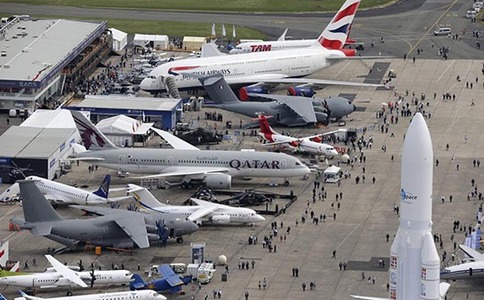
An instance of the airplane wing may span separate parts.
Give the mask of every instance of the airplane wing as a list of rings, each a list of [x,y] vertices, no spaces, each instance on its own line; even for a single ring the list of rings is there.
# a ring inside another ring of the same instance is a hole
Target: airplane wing
[[[234,78],[226,78],[226,80],[229,85],[240,84],[252,84],[256,83],[263,84],[271,84],[275,85],[280,84],[295,84],[300,85],[302,84],[309,85],[316,88],[320,88],[329,85],[357,86],[364,87],[383,87],[386,85],[380,84],[372,84],[355,82],[343,81],[321,79],[305,78],[296,78],[288,77],[284,75],[280,74],[265,74],[263,75],[259,75],[249,76]]]
[[[117,224],[133,241],[139,248],[148,248],[150,245],[149,240],[147,235],[146,224],[143,217],[138,215],[130,215],[128,216],[121,216],[113,220]]]
[[[459,245],[459,247],[468,257],[472,258],[476,261],[484,261],[484,255],[473,249],[467,246],[463,245]]]
[[[263,82],[286,84],[299,84],[297,85],[304,84],[309,85],[316,88],[321,88],[328,85],[354,86],[361,87],[384,87],[384,84],[373,84],[354,82],[344,81],[328,80],[322,79],[300,78],[283,78],[285,79],[265,80]]]
[[[359,296],[355,295],[351,295],[352,298],[366,300],[388,300],[388,298],[373,297]]]
[[[218,209],[217,205],[202,205],[204,206],[200,206],[200,208],[195,211],[189,216],[188,215],[188,219],[192,221],[196,221],[200,219],[217,210]],[[194,200],[196,199],[191,199]]]
[[[153,127],[152,130],[159,135],[169,143],[174,149],[187,150],[200,150],[200,149],[175,136],[167,132]]]
[[[174,170],[172,171],[168,171],[160,174],[150,175],[138,177],[132,177],[135,178],[142,178],[140,179],[153,178],[167,177],[178,176],[201,175],[202,175],[210,173],[221,172],[229,172],[228,168],[218,167],[212,167],[214,168],[208,167],[186,167],[180,166],[172,169]]]
[[[98,161],[102,161],[106,160],[104,158],[96,157],[68,157],[67,160],[76,161],[92,161],[94,162]]]
[[[303,99],[290,99],[290,96],[282,98],[278,98],[277,101],[281,104],[283,104],[300,116],[302,119],[308,123],[316,123],[317,121],[312,102],[311,98],[307,98],[307,101],[299,101]]]
[[[64,265],[50,255],[45,255],[45,256],[51,264],[55,270],[56,272],[60,273],[63,277],[76,284],[80,286],[85,288],[88,287],[87,285],[75,272]]]
[[[104,216],[102,215],[121,214],[126,215],[131,213],[129,211],[114,209],[106,207],[94,206],[73,205],[69,206],[78,209],[97,215]]]
[[[122,210],[102,207],[97,207],[76,205],[72,205],[72,207],[98,215],[117,215],[117,217],[114,217],[112,221],[118,225],[133,241],[140,248],[147,248],[150,246],[147,234],[146,228],[146,224],[143,216],[126,210]]]
[[[165,264],[158,267],[159,274],[160,273],[161,274],[163,279],[166,279],[167,283],[172,287],[177,286],[185,284],[184,283],[177,274],[174,273],[174,272],[169,265]]]
[[[129,199],[131,199],[134,197],[132,196],[122,196],[118,197],[111,197],[107,199],[107,201],[108,203],[121,201]]]

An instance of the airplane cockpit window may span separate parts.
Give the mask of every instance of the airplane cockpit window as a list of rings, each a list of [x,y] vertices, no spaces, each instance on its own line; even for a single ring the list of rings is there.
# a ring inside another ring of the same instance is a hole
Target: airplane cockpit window
[[[296,162],[297,167],[298,165],[302,165],[301,164],[300,162]]]
[[[152,75],[151,75],[146,78],[152,79],[156,79],[156,76]]]

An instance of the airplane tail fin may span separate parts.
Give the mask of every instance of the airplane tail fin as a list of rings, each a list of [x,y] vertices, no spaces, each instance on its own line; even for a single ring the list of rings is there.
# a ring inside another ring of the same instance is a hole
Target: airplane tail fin
[[[34,223],[39,222],[63,220],[55,211],[48,201],[40,191],[38,187],[35,185],[35,181],[29,180],[19,180],[20,194],[23,200],[22,201],[23,210],[24,214],[25,222],[30,223],[30,222]]]
[[[230,87],[224,78],[222,74],[216,74],[210,76],[202,77],[198,78],[204,88],[211,99],[217,104],[235,103],[240,101]]]
[[[81,112],[72,110],[71,113],[86,149],[89,150],[112,149],[117,148],[103,133],[99,131],[85,115]]]
[[[318,42],[324,47],[328,49],[341,50],[345,44],[348,37],[349,31],[354,18],[361,0],[347,0],[332,19],[318,38]]]
[[[146,286],[145,282],[143,280],[140,275],[136,274],[133,274],[131,278],[130,285],[130,290],[135,290],[144,289]]]
[[[288,31],[288,28],[285,29],[285,30],[277,40],[278,41],[285,41],[286,39],[286,35]]]
[[[128,190],[127,192],[133,195],[133,196],[136,200],[138,204],[147,209],[153,210],[157,207],[166,206],[166,205],[159,202],[146,188],[132,184],[128,184]]]
[[[261,114],[259,117],[260,132],[263,134],[277,134],[268,123],[267,117]]]
[[[92,193],[103,198],[108,199],[110,183],[111,176],[108,174],[107,174],[104,179],[99,188],[94,192]]]

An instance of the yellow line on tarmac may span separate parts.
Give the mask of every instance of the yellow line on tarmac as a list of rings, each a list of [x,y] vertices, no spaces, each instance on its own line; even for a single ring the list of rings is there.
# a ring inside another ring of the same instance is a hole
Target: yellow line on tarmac
[[[436,21],[427,31],[417,42],[414,46],[410,48],[410,49],[407,53],[408,56],[421,42],[435,27],[441,20],[450,10],[458,1],[459,0],[454,0],[454,2],[450,4],[446,11],[444,11],[444,12]]]

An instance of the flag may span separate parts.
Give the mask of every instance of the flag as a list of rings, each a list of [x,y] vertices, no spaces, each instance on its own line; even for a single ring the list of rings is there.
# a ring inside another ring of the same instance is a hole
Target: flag
[[[236,31],[235,24],[233,24],[233,33],[232,34],[233,38],[236,38]]]
[[[212,29],[211,34],[212,36],[216,36],[215,25],[215,23],[212,24]]]
[[[226,35],[226,30],[224,25],[222,22],[222,36],[225,37]]]

